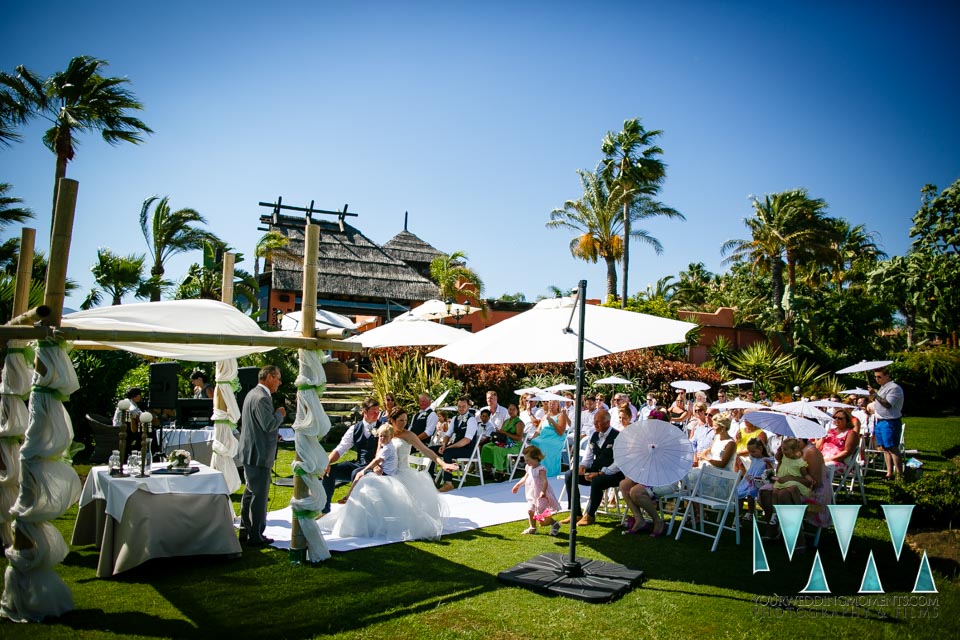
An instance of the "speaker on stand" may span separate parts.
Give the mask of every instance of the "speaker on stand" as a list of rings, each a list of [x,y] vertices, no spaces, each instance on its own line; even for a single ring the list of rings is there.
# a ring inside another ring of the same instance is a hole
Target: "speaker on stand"
[[[238,406],[242,409],[245,398],[248,392],[255,388],[258,383],[258,377],[260,368],[255,366],[238,367],[238,376],[240,388],[237,394],[237,398]]]
[[[178,391],[178,378],[180,367],[179,363],[151,363],[149,367],[149,400],[145,406],[149,407],[157,417],[155,434],[156,440],[155,453],[162,459],[164,455],[163,446],[163,423],[162,414],[163,410],[175,410],[177,405]]]

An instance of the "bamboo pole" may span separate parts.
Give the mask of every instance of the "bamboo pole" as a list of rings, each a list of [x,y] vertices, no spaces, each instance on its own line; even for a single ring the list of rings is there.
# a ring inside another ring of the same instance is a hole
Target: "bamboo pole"
[[[315,349],[333,349],[345,351],[359,351],[363,347],[358,343],[346,342],[329,337],[313,338],[275,336],[268,333],[261,335],[235,335],[192,333],[179,333],[155,331],[133,331],[98,329],[82,329],[70,327],[53,328],[49,327],[17,326],[5,325],[0,327],[0,340],[21,339],[37,339],[53,337],[71,341],[85,340],[86,341],[115,343],[138,342],[179,344],[195,344],[233,346],[255,346]]]
[[[304,238],[304,258],[301,313],[301,330],[304,339],[312,339],[316,333],[317,267],[319,240],[319,226],[311,224],[308,219],[305,227]],[[290,561],[294,564],[302,564],[306,559],[306,541],[302,533],[298,520],[294,515],[292,522]],[[300,500],[308,495],[307,488],[300,475],[294,475],[293,497]],[[299,453],[295,453],[295,460],[300,461]]]
[[[229,305],[233,305],[234,289],[234,270],[235,258],[234,254],[228,252],[223,255],[223,262],[222,289],[221,301]]]
[[[29,307],[29,297],[32,280],[32,271],[36,230],[25,226],[21,231],[20,247],[12,314],[16,318],[27,312]]]
[[[40,305],[13,318],[7,322],[6,326],[30,326],[34,325],[50,315],[51,310],[44,305]]]
[[[44,301],[44,305],[50,308],[50,315],[42,320],[45,325],[58,326],[61,321],[65,296],[65,285],[76,203],[78,191],[78,182],[67,178],[60,178],[52,231]]]

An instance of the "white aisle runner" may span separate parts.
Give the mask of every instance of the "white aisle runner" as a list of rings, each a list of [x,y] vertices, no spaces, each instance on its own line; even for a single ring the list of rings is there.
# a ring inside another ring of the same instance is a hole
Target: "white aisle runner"
[[[517,494],[511,494],[511,488],[516,481],[466,487],[443,494],[441,498],[446,504],[449,515],[445,518],[442,536],[518,520],[526,520],[528,509],[522,486]],[[265,535],[276,540],[271,546],[281,549],[289,549],[291,535],[291,508],[268,512]],[[324,533],[329,550],[342,552],[392,543],[381,539],[353,537],[340,538]],[[563,485],[563,478],[555,478],[550,480],[555,493],[559,498]],[[334,503],[330,509],[335,510],[343,507]],[[542,528],[545,534],[548,528]]]

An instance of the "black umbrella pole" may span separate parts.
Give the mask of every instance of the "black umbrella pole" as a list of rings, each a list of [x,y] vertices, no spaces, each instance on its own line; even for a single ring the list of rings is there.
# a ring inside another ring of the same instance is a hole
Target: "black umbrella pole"
[[[577,302],[579,309],[578,345],[576,368],[575,372],[576,380],[576,388],[574,426],[574,434],[575,438],[571,463],[571,485],[568,491],[571,499],[571,510],[568,561],[564,565],[564,573],[568,576],[579,576],[583,574],[582,566],[576,559],[576,535],[577,529],[576,518],[573,517],[579,504],[579,458],[582,415],[582,399],[584,380],[584,344],[586,280],[580,280],[578,287],[578,298]]]

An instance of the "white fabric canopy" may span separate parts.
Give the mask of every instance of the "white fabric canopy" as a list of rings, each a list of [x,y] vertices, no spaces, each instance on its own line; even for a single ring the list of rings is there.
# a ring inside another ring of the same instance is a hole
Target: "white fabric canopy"
[[[211,467],[223,473],[229,494],[240,488],[241,483],[234,458],[239,450],[239,442],[235,434],[236,427],[241,413],[236,400],[234,383],[239,384],[237,360],[231,359],[217,361],[216,367],[216,383],[214,395],[214,409],[212,417],[215,424]]]
[[[100,307],[63,316],[62,326],[80,329],[143,331],[174,334],[181,333],[216,334],[234,336],[270,336],[270,333],[262,331],[255,321],[231,305],[211,300],[176,300]],[[240,346],[139,342],[105,343],[97,343],[143,355],[190,361],[212,362],[272,350],[270,346]],[[81,346],[86,343],[80,340],[76,345]]]
[[[579,323],[579,313],[575,308],[575,298],[554,298],[540,301],[533,308],[487,328],[466,339],[433,352],[429,356],[447,360],[459,365],[493,363],[509,364],[526,363],[575,362],[577,358]],[[695,328],[695,324],[628,311],[594,305],[586,305],[585,315],[584,360],[625,351],[684,341],[687,332]]]
[[[20,439],[26,432],[28,421],[28,413],[24,398],[30,389],[33,362],[25,359],[26,341],[12,340],[8,345],[0,388],[0,460],[0,541],[5,546],[13,546],[12,516],[10,510],[17,498],[20,481]]]
[[[323,330],[331,328],[337,329],[342,328],[353,330],[357,328],[356,323],[343,315],[317,308],[316,313],[315,330]],[[300,325],[302,319],[302,311],[295,311],[281,315],[280,328],[285,331],[296,331],[298,336],[303,334]]]
[[[470,336],[469,332],[449,326],[425,320],[411,319],[407,320],[396,320],[371,330],[349,338],[344,341],[359,343],[365,348],[375,348],[399,346],[432,346],[447,345],[464,339]]]

